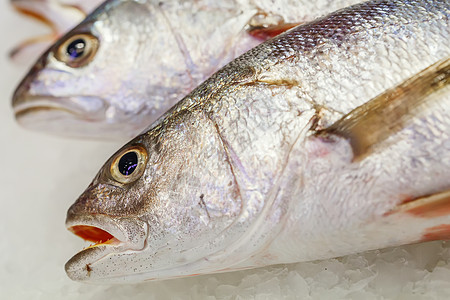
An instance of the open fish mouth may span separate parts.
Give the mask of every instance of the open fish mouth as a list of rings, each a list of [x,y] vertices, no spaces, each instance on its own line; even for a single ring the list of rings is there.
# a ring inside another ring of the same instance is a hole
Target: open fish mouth
[[[107,231],[95,226],[87,225],[75,225],[68,228],[69,231],[80,237],[86,241],[89,241],[95,243],[84,249],[87,249],[104,245],[119,245],[123,242]]]
[[[66,222],[67,229],[83,239],[95,243],[75,254],[66,264],[65,268],[69,277],[74,280],[83,281],[90,277],[92,272],[96,271],[96,263],[111,254],[129,251],[138,251],[143,250],[146,246],[146,240],[148,232],[148,228],[146,223],[135,219],[123,218],[112,218],[108,216],[100,214],[92,215],[81,215],[73,217],[71,215]]]

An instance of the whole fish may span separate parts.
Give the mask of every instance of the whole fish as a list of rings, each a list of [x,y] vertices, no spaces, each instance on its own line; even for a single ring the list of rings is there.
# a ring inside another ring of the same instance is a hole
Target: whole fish
[[[360,0],[280,1],[259,1],[257,5],[251,0],[199,1],[174,0],[162,2],[155,0],[140,1],[126,0],[110,0],[103,4],[47,51],[37,62],[19,86],[13,97],[14,112],[19,123],[28,128],[69,136],[116,138],[135,136],[199,84],[227,62],[266,39],[300,23],[310,20]]]
[[[95,244],[75,255],[66,265],[67,275],[74,280],[96,282],[127,282],[173,278],[191,275],[230,271],[267,265],[328,258],[372,249],[450,237],[450,99],[449,80],[450,70],[449,19],[450,5],[448,1],[411,0],[407,1],[370,1],[341,10],[292,30],[258,46],[230,63],[194,90],[143,133],[129,142],[108,160],[86,190],[68,210],[66,225],[70,231]]]

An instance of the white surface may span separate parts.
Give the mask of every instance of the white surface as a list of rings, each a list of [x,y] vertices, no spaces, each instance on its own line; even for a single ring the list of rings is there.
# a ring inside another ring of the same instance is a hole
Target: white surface
[[[57,138],[23,130],[15,123],[10,105],[12,92],[18,82],[25,73],[26,67],[13,66],[7,60],[7,51],[20,40],[46,30],[34,23],[21,18],[12,11],[5,0],[0,2],[0,30],[2,41],[0,45],[0,90],[2,97],[0,104],[0,170],[1,207],[0,212],[0,299],[138,299],[213,299],[217,298],[236,299],[275,299],[279,298],[298,299],[450,299],[450,243],[437,242],[371,252],[330,260],[271,267],[239,272],[127,286],[91,286],[70,281],[66,276],[63,268],[65,261],[83,247],[83,242],[65,229],[64,222],[67,209],[88,184],[104,161],[118,148],[119,144]]]

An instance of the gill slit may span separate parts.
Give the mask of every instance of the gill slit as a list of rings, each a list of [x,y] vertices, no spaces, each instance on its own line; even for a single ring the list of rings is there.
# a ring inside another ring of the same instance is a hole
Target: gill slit
[[[231,146],[222,135],[219,128],[218,124],[207,114],[205,114],[208,119],[213,123],[215,129],[221,143],[226,156],[225,160],[228,164],[231,172],[236,189],[236,191],[240,199],[241,205],[240,213],[241,211],[242,213],[244,203],[239,183],[236,176],[231,157],[229,151],[230,151],[234,152]]]
[[[189,51],[185,43],[183,38],[180,34],[175,31],[169,19],[162,8],[158,5],[156,5],[156,9],[159,11],[172,35],[174,37],[177,44],[179,50],[184,60],[186,67],[186,72],[190,80],[190,86],[189,91],[195,88],[195,83],[192,75],[191,70],[195,70],[195,65],[189,53]]]

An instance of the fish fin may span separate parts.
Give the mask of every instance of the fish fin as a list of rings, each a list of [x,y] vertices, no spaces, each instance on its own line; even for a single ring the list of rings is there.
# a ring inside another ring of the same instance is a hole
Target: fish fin
[[[31,18],[37,21],[46,25],[52,29],[52,31],[56,32],[56,29],[53,24],[52,21],[42,14],[37,11],[27,7],[27,8],[22,7],[18,6],[14,6],[15,10],[19,13],[23,15]]]
[[[30,58],[34,58],[44,52],[51,44],[57,37],[53,33],[48,35],[44,35],[28,39],[24,41],[12,49],[9,53],[9,58],[15,63],[23,63],[28,62]]]
[[[418,217],[429,218],[442,217],[440,216],[450,215],[450,189],[445,191],[441,192],[430,195],[419,197],[402,203],[398,205],[392,210],[388,214],[398,213],[399,212],[411,214]]]
[[[301,24],[303,23],[283,23],[281,24],[272,25],[266,26],[250,26],[247,31],[250,35],[262,41],[264,41],[274,37],[284,32]]]
[[[448,217],[450,216],[450,190],[444,191],[425,196],[419,197],[397,205],[394,209],[385,214],[387,216],[404,214],[425,220],[430,223],[429,227],[426,227],[422,233],[418,241],[423,242],[437,240],[450,240],[450,221]],[[421,221],[414,219],[416,223]]]
[[[418,106],[426,102],[430,102],[437,99],[432,96],[437,94],[437,92],[448,86],[450,74],[450,56],[439,61],[418,73],[395,87],[390,89],[351,111],[328,128],[316,132],[318,136],[326,136],[330,134],[341,136],[348,140],[352,148],[355,161],[361,160],[368,154],[374,146],[405,127],[408,120],[414,116],[414,109]]]
[[[259,12],[250,19],[248,23],[247,31],[250,35],[259,40],[264,41],[276,36],[286,31],[305,22],[287,23],[282,16],[275,14],[267,13],[263,12]]]
[[[11,3],[14,8],[18,13],[44,24],[50,28],[51,32],[50,34],[30,38],[22,42],[11,50],[9,54],[10,59],[15,63],[27,63],[30,59],[36,59],[36,57],[42,53],[63,34],[80,21],[85,18],[86,14],[78,8],[67,5],[62,5],[54,1],[44,0],[40,1],[32,0],[12,0]]]
[[[21,14],[47,25],[55,36],[60,36],[65,33],[76,24],[86,17],[86,13],[80,9],[74,6],[58,4],[58,2],[50,1],[34,1],[30,0],[26,1],[12,1],[11,3],[15,10]]]
[[[427,229],[423,234],[421,241],[423,242],[439,240],[450,240],[450,224],[442,224],[440,225],[434,226]]]

